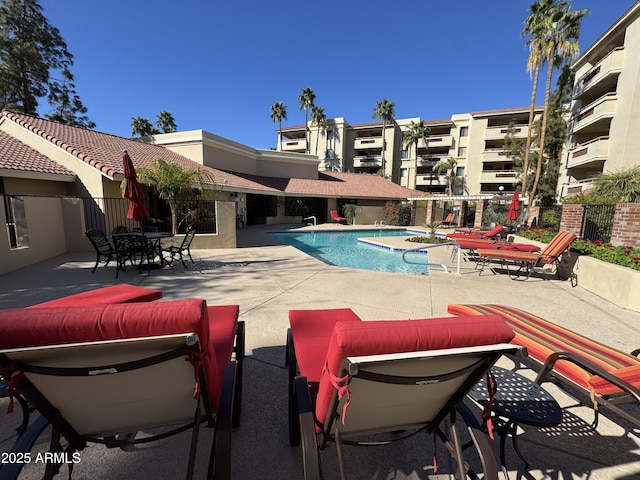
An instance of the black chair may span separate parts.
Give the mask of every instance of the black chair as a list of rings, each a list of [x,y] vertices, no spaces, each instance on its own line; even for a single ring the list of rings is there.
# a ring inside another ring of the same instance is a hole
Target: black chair
[[[184,267],[188,268],[184,260],[184,252],[186,252],[188,256],[192,263],[196,263],[193,261],[190,251],[190,246],[197,232],[196,230],[188,230],[182,242],[179,246],[177,245],[162,246],[162,251],[169,253],[169,259],[163,259],[172,267],[173,262],[176,257],[179,257]]]
[[[114,227],[111,233],[113,234],[111,235],[118,234],[129,233],[129,229],[126,227],[122,225],[121,225]]]
[[[146,257],[148,274],[150,276],[151,263],[154,255],[153,250],[149,245],[146,237],[143,234],[125,233],[121,234],[112,235],[115,247],[117,265],[116,274],[117,279],[120,270],[126,271],[126,262],[128,261],[135,266],[139,259],[138,270],[141,271],[143,263]]]
[[[102,258],[104,257],[105,265],[106,267],[116,253],[114,248],[105,234],[102,230],[91,229],[85,232],[85,233],[95,250],[97,255],[96,263],[91,273],[95,272],[95,271]]]

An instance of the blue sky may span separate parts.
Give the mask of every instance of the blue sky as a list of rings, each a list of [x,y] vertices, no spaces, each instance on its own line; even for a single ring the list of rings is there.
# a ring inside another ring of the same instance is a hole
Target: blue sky
[[[396,118],[448,119],[452,114],[529,105],[532,83],[526,70],[527,51],[520,34],[531,0],[460,0],[456,2],[356,0],[341,2],[310,2],[303,0],[236,0],[225,2],[198,0],[113,0],[107,3],[82,0],[40,0],[46,18],[59,30],[73,56],[77,91],[98,131],[130,138],[132,117],[142,116],[154,121],[159,111],[171,111],[180,131],[201,129],[256,148],[276,147],[276,126],[270,118],[270,106],[277,101],[285,102],[288,117],[283,126],[304,124],[304,117],[297,100],[302,88],[311,87],[328,118],[343,117],[351,124],[370,122],[376,101],[384,97],[395,103]],[[617,18],[633,4],[633,0],[573,0],[573,9],[587,8],[592,12],[583,19],[580,44],[582,51],[592,44]],[[47,113],[50,107],[43,100],[39,113]]]

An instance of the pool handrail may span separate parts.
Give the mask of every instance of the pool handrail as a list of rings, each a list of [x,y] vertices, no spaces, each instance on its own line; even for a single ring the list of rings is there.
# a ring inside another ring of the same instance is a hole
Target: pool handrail
[[[437,247],[446,246],[453,246],[458,247],[457,243],[453,241],[448,242],[433,244],[429,244],[418,247],[411,249],[405,250],[402,255],[403,261],[408,264],[443,267],[445,273],[449,273],[448,268],[444,264],[440,263],[418,262],[406,260],[405,255],[408,253],[424,250]],[[457,248],[457,267],[456,274],[460,275],[460,248]]]

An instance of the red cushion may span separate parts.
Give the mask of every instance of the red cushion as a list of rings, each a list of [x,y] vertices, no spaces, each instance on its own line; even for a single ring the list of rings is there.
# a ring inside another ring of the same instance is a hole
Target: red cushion
[[[357,356],[406,352],[426,351],[430,350],[507,343],[514,337],[514,333],[499,315],[452,317],[415,320],[400,320],[353,322],[337,322],[334,328],[326,356],[326,369],[323,370],[315,407],[316,418],[319,423],[323,423],[326,419],[334,389],[328,371],[339,377],[344,375],[340,368],[344,359],[350,356]]]
[[[224,374],[224,369],[232,355],[239,311],[239,305],[226,305],[224,306],[211,306],[207,307],[209,323],[209,327],[210,341],[215,351],[218,374],[218,378],[222,379]]]
[[[41,308],[90,305],[116,303],[149,302],[162,298],[162,291],[126,284],[121,284],[97,289],[73,295],[38,304],[26,308]]]
[[[289,319],[295,348],[296,358],[300,374],[307,377],[309,384],[319,382],[324,365],[326,354],[333,329],[336,322],[361,322],[360,318],[349,308],[339,309],[302,310],[289,310]]]
[[[200,344],[205,350],[203,364],[212,408],[217,409],[220,396],[221,384],[219,380],[214,347],[210,342],[210,323],[207,312],[206,302],[202,300],[178,300],[162,302],[95,305],[76,307],[54,307],[48,308],[0,310],[0,349],[76,343],[196,332],[199,336]]]

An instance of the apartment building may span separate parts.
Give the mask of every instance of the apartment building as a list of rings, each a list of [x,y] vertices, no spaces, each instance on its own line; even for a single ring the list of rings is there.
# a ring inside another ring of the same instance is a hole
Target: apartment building
[[[286,152],[306,153],[318,156],[320,171],[338,171],[381,175],[404,187],[437,194],[448,194],[450,179],[446,173],[435,169],[437,164],[450,158],[455,159],[455,170],[453,174],[452,193],[456,195],[494,194],[502,191],[507,193],[515,190],[517,178],[512,159],[508,158],[505,151],[505,138],[510,124],[514,129],[514,135],[518,138],[527,138],[529,107],[457,114],[445,120],[424,120],[417,118],[398,119],[387,125],[377,122],[351,125],[343,118],[328,119],[326,128],[320,128],[309,123],[307,131],[303,125],[284,127],[279,134],[278,148]],[[419,140],[418,145],[404,143],[404,135],[409,129],[412,122],[423,122],[430,130],[426,140]],[[543,108],[537,107],[536,113],[541,114]]]
[[[560,195],[574,195],[591,187],[594,178],[597,174],[627,169],[639,163],[640,141],[640,77],[640,2],[636,2],[589,47],[573,64],[576,74],[569,126],[569,149],[567,154],[565,175]]]

